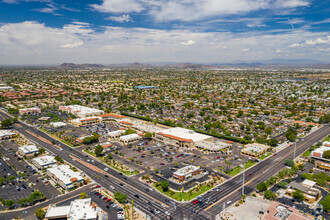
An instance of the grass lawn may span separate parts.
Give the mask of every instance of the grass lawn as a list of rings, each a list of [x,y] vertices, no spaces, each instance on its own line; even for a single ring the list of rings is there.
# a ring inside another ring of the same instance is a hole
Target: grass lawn
[[[190,198],[188,192],[178,192],[168,191],[164,192],[162,188],[160,186],[155,188],[162,193],[178,201],[182,201],[183,200],[187,201],[192,199],[211,189],[213,188],[213,186],[207,187],[207,185],[203,185],[199,191],[197,192],[194,191],[190,196]]]
[[[311,153],[311,152],[312,151],[308,150],[304,152],[303,155],[304,157],[308,157]]]
[[[87,150],[86,148],[84,151],[85,152],[97,158],[102,162],[106,164],[114,169],[123,173],[126,175],[133,175],[138,174],[141,172],[137,170],[135,170],[132,172],[123,170],[119,168],[109,164],[105,163],[104,159],[100,157],[96,157],[95,153]]]
[[[272,153],[268,152],[267,154],[264,154],[258,157],[258,159],[262,160],[270,156]]]
[[[325,141],[329,141],[330,140],[330,136],[329,136],[325,138]]]
[[[242,171],[242,167],[240,166],[238,166],[234,168],[228,173],[227,174],[231,176],[234,176]],[[250,167],[256,163],[255,161],[248,161],[245,165],[245,169],[249,168]]]

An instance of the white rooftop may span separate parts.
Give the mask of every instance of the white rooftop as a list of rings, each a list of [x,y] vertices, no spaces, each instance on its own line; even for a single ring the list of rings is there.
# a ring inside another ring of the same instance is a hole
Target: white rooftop
[[[0,130],[0,137],[5,136],[10,136],[15,134],[15,132],[11,130]]]
[[[60,206],[58,207],[50,207],[47,212],[45,218],[51,218],[63,216],[67,216],[70,210],[70,206]]]
[[[186,175],[195,171],[199,169],[199,167],[193,165],[189,165],[187,166],[186,166],[177,170],[177,171],[173,173],[173,175],[182,176],[186,176]]]
[[[59,107],[61,108],[75,114],[78,113],[88,114],[89,113],[97,113],[102,114],[104,111],[97,109],[84,106],[78,105],[70,105],[66,106],[63,106]]]
[[[56,164],[56,161],[54,156],[46,155],[47,156],[38,157],[33,159],[33,161],[39,164],[40,166],[41,167],[50,165],[55,164]]]
[[[70,217],[70,220],[80,220],[91,219],[95,219],[97,218],[97,214],[96,209],[91,206],[91,198],[87,198],[85,199],[78,199],[71,202],[70,208],[68,216]]]
[[[204,140],[211,138],[211,136],[206,135],[198,133],[192,130],[187,129],[179,127],[175,127],[175,128],[166,129],[159,132],[161,133],[174,136],[185,139],[190,139],[194,142],[196,142]]]
[[[96,209],[91,206],[91,198],[87,198],[85,199],[77,199],[71,202],[72,203],[68,206],[60,206],[56,207],[50,206],[50,207],[47,212],[45,217],[50,219],[53,218],[65,216],[67,219],[74,220],[82,220],[97,219],[97,213]]]
[[[314,152],[316,153],[320,153],[322,156],[324,152],[330,150],[330,147],[326,146],[324,146],[324,145],[312,151],[312,156]]]
[[[73,178],[77,178],[77,181],[79,181],[83,180],[83,178],[80,174],[79,172],[75,172],[72,170],[71,170],[69,165],[60,165],[58,166],[54,166],[50,168],[47,169],[47,171],[53,174],[59,179],[66,185],[68,185],[72,183],[71,179]]]
[[[125,135],[120,137],[120,140],[124,140],[122,141],[127,140],[129,140],[127,141],[132,140],[139,138],[140,136],[138,134],[134,133],[134,134]]]
[[[316,183],[316,182],[306,179],[301,183],[304,185],[308,186],[309,187],[313,187]]]
[[[124,131],[126,130],[118,130],[109,132],[108,133],[107,135],[110,136],[115,136],[120,135],[126,132]]]
[[[51,122],[50,125],[54,127],[62,127],[66,126],[66,123],[62,122]]]
[[[197,144],[197,147],[204,148],[208,150],[215,151],[217,151],[231,146],[231,144],[219,141],[215,142],[214,140],[214,142],[206,141],[202,141]]]
[[[24,146],[17,148],[20,150],[25,154],[34,153],[39,151],[36,145],[24,145]]]
[[[257,143],[252,143],[254,144],[248,144],[243,147],[245,148],[241,150],[244,152],[260,152],[266,150],[264,149],[269,149],[270,147],[266,145]]]

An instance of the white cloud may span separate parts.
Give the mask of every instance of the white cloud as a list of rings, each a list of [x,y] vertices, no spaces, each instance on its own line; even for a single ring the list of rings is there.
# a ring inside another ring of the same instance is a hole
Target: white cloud
[[[190,46],[195,44],[197,43],[193,40],[189,40],[185,42],[181,42],[181,45]]]
[[[111,20],[116,22],[125,23],[123,22],[128,22],[132,21],[132,17],[131,19],[130,15],[126,14],[128,15],[116,16],[110,16],[105,19],[107,20]]]
[[[298,43],[294,43],[288,46],[291,48],[298,47],[301,45]]]
[[[102,63],[107,64],[111,63],[144,62],[174,61],[179,62],[231,62],[236,60],[251,61],[282,58],[284,52],[287,59],[303,59],[330,60],[330,53],[323,48],[330,48],[323,41],[329,41],[328,32],[310,32],[306,30],[299,30],[275,34],[264,32],[234,33],[226,32],[199,32],[187,30],[163,30],[140,28],[107,27],[102,31],[94,31],[89,24],[76,21],[59,28],[48,27],[41,23],[28,21],[27,22],[6,24],[0,25],[0,60],[0,64],[44,64],[68,62],[83,63]],[[288,45],[296,44],[300,42],[306,46],[296,46],[295,50],[288,50]],[[306,42],[310,42],[315,41],[314,45],[307,46]],[[195,42],[194,46],[182,46],[182,43],[191,45]]]
[[[83,41],[79,41],[77,42],[71,43],[67,43],[63,45],[60,46],[63,48],[73,48],[78,47],[82,45],[83,45]]]
[[[218,16],[234,14],[240,14],[265,9],[276,10],[289,9],[293,9],[297,7],[305,6],[309,5],[309,0],[272,0],[274,1],[266,0],[198,0],[158,0],[160,1],[145,0],[149,9],[149,13],[155,17],[159,21],[178,20],[187,21],[196,20],[213,16]]]
[[[98,11],[103,12],[121,13],[136,12],[140,12],[144,9],[142,5],[139,1],[135,0],[103,0],[102,4],[98,5],[99,4],[94,4],[90,5],[92,8]]]
[[[307,45],[311,45],[324,44],[330,44],[330,36],[328,36],[328,37],[324,39],[322,38],[318,38],[314,40],[306,40],[305,44]]]

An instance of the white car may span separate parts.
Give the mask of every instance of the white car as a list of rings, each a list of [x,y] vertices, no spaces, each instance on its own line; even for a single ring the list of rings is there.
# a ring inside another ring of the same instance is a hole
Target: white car
[[[170,214],[167,210],[165,213],[166,215],[170,215]]]
[[[231,204],[231,201],[227,201],[226,203],[227,205]]]
[[[157,209],[155,209],[155,213],[159,214],[161,212]]]

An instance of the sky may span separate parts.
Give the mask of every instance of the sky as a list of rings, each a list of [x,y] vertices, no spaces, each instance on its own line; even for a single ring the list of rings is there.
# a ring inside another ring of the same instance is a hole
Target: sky
[[[64,62],[83,63],[113,64],[137,62],[146,63],[169,62],[220,63],[243,61],[255,61],[275,59],[312,59],[330,62],[330,0],[324,0],[0,0],[0,65],[11,65],[60,64]]]

